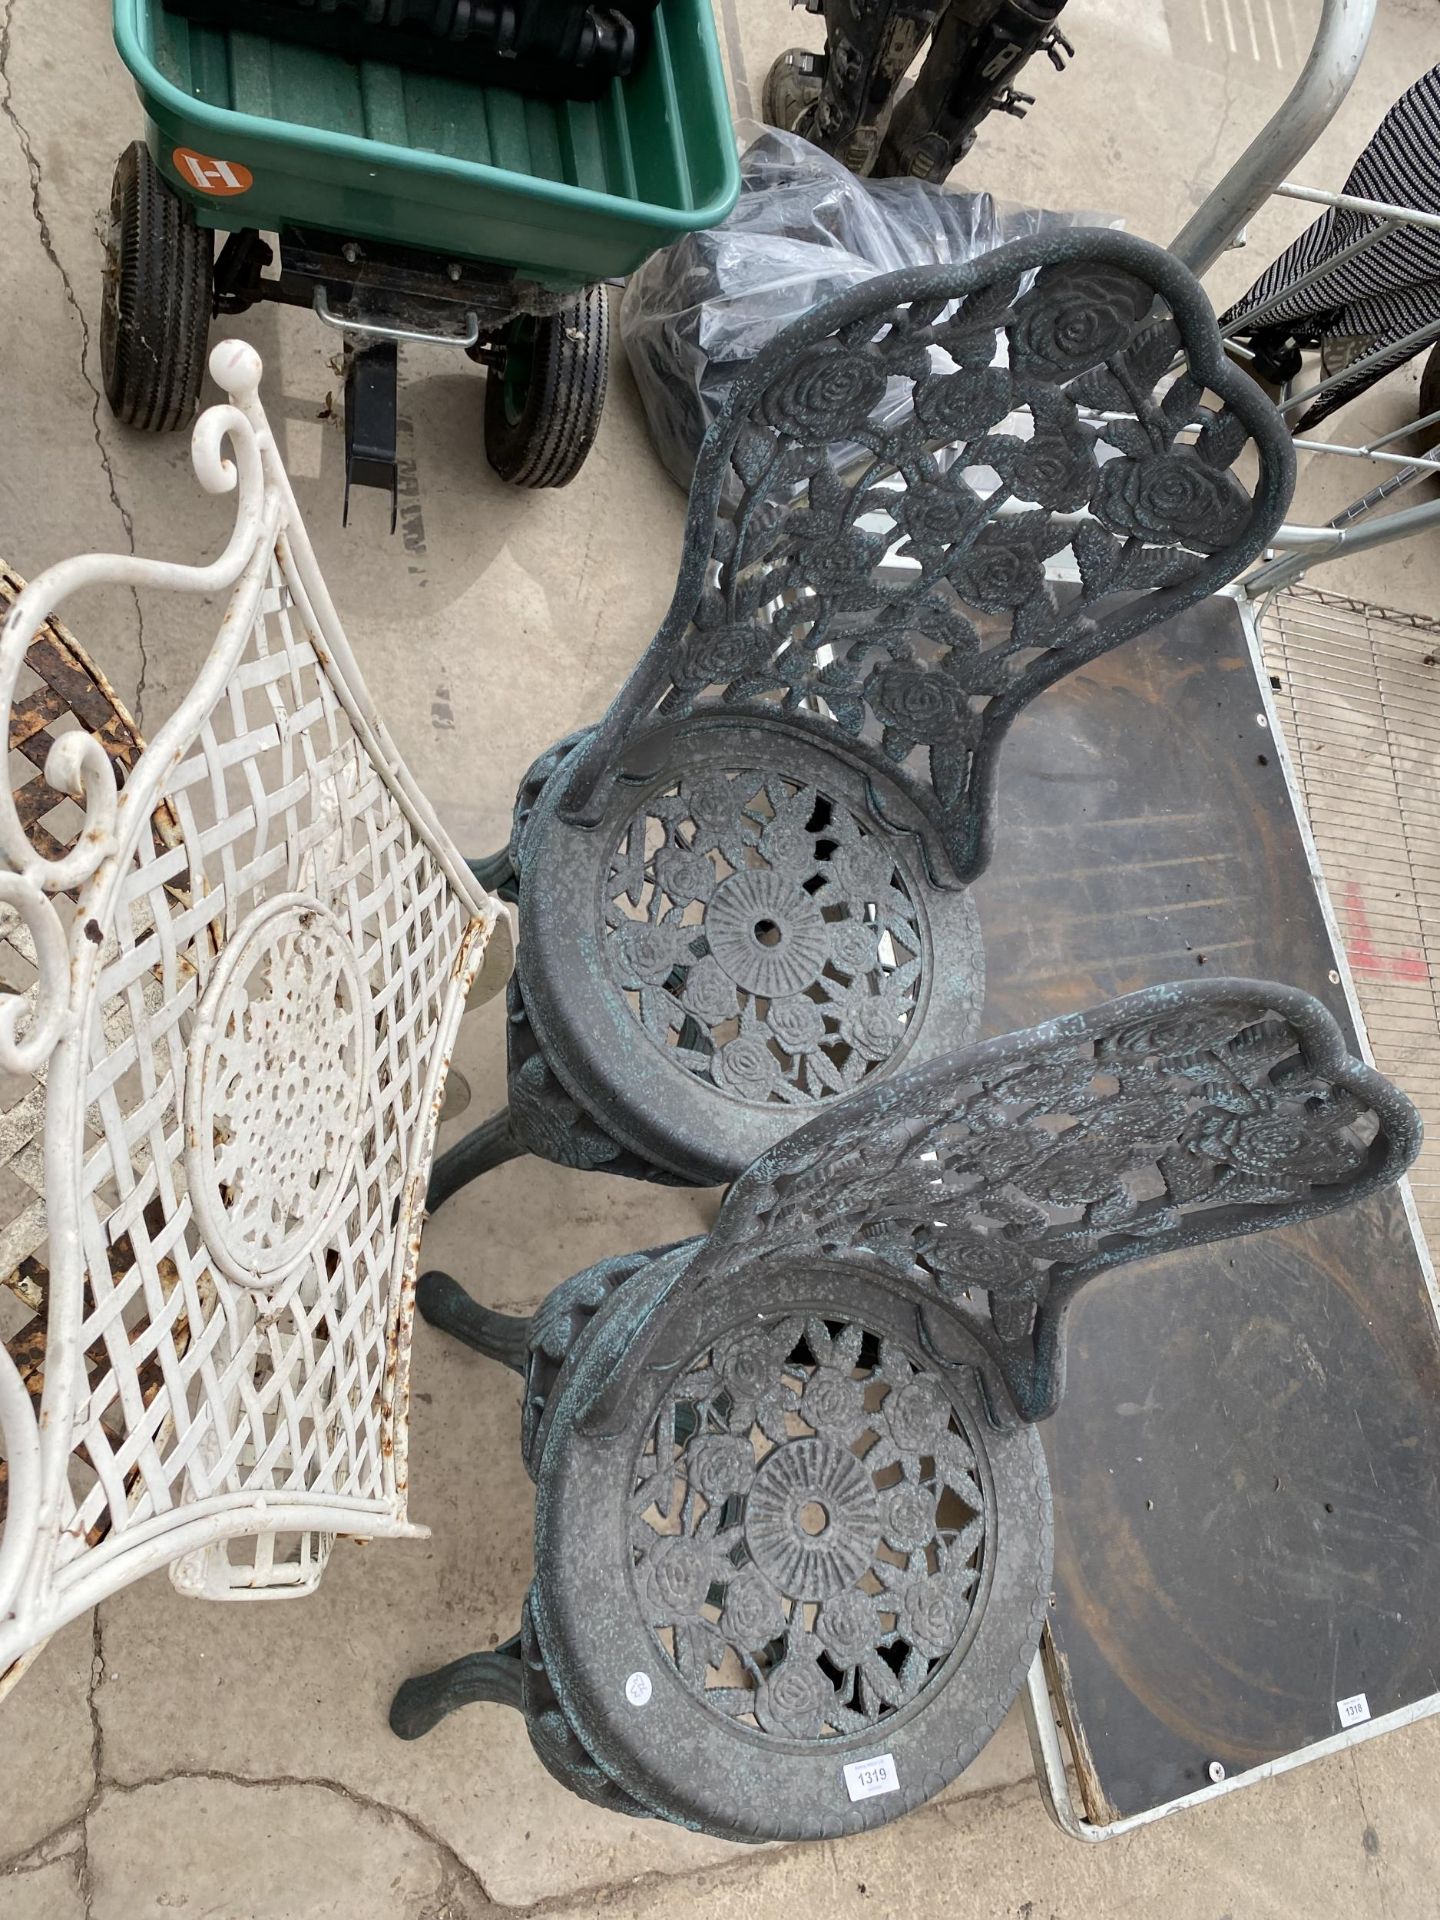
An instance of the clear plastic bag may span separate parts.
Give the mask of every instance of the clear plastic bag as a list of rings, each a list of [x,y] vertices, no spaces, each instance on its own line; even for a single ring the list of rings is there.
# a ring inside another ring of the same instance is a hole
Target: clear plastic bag
[[[1121,225],[1114,216],[1085,212],[1058,213],[1003,205],[985,193],[967,193],[910,179],[862,180],[802,138],[763,127],[741,156],[741,195],[729,219],[714,229],[688,235],[646,262],[627,282],[619,327],[655,446],[672,478],[687,489],[701,442],[732,381],[780,329],[821,301],[869,278],[907,266],[965,261],[1015,239],[1058,227]]]

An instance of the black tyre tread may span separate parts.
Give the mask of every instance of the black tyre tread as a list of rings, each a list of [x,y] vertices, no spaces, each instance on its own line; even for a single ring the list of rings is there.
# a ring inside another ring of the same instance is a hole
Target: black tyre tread
[[[161,176],[144,143],[136,141],[122,153],[115,169],[111,214],[118,227],[117,256],[107,261],[106,314],[101,337],[103,381],[111,410],[122,423],[145,431],[164,432],[187,426],[194,416],[204,375],[212,305],[213,243],[210,233],[198,227],[191,209]]]
[[[784,52],[776,57],[767,71],[763,81],[760,118],[765,125],[774,127],[779,125],[780,106],[777,95],[780,71],[788,62],[788,52]]]
[[[764,124],[785,132],[795,132],[809,102],[804,96],[809,95],[818,100],[822,87],[818,80],[806,85],[796,79],[794,61],[806,51],[800,48],[790,48],[778,55],[768,69],[762,86],[761,119]]]
[[[504,419],[502,382],[495,374],[487,383],[485,426],[487,458],[503,480],[525,487],[563,487],[574,478],[595,441],[608,385],[610,319],[608,298],[604,286],[593,285],[569,306],[539,322],[534,382],[523,420],[512,425]]]

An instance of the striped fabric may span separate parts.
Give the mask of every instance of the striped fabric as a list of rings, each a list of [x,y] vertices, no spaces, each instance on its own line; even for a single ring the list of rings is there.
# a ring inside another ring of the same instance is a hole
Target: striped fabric
[[[1301,345],[1314,346],[1329,338],[1365,337],[1374,344],[1343,381],[1314,404],[1298,423],[1297,432],[1309,429],[1422,349],[1396,344],[1433,321],[1440,329],[1440,232],[1403,226],[1282,302],[1260,323],[1266,329],[1284,325]],[[1419,79],[1392,106],[1345,181],[1344,193],[1440,215],[1440,69],[1438,65]],[[1295,241],[1224,316],[1224,324],[1240,318],[1379,224],[1375,217],[1332,208]]]

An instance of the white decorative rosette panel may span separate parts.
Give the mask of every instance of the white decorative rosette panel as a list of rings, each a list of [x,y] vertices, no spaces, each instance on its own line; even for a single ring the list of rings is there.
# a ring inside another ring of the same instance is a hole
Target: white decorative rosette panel
[[[379,723],[318,570],[258,397],[259,356],[233,341],[216,348],[210,367],[233,401],[202,414],[194,430],[194,467],[206,491],[237,493],[236,527],[223,556],[206,568],[96,555],[54,567],[20,594],[0,636],[0,699],[14,727],[17,679],[44,618],[78,588],[108,583],[228,596],[218,637],[191,691],[117,786],[115,762],[83,724],[54,739],[43,780],[75,808],[71,843],[38,840],[8,793],[0,794],[0,906],[10,947],[33,956],[32,979],[7,975],[0,1003],[0,1076],[43,1097],[44,1244],[8,1282],[34,1312],[26,1334],[0,1345],[0,1686],[47,1634],[119,1586],[167,1562],[180,1589],[217,1598],[301,1593],[315,1586],[335,1535],[414,1535],[406,1516],[406,1402],[413,1284],[434,1133],[456,1028],[466,1001],[498,989],[509,969],[510,923],[450,844]]]

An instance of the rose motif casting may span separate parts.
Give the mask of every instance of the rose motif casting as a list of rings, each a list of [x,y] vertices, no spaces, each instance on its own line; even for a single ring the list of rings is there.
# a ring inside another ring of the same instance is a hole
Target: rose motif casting
[[[1286,1110],[1261,1095],[1250,1112],[1238,1113],[1210,1109],[1196,1116],[1191,1139],[1200,1152],[1246,1176],[1262,1181],[1298,1186],[1311,1182],[1326,1183],[1343,1179],[1360,1165],[1366,1148],[1362,1139],[1343,1127],[1347,1114],[1335,1114],[1333,1130],[1329,1130],[1322,1115],[1292,1108]]]
[[[1004,1041],[925,1077],[926,1089],[903,1107],[864,1095],[850,1125],[793,1167],[776,1151],[748,1203],[751,1231],[833,1259],[858,1253],[911,1282],[920,1273],[991,1351],[1016,1408],[1027,1418],[1044,1417],[1058,1397],[1057,1322],[1076,1281],[1140,1254],[1215,1238],[1236,1228],[1313,1216],[1378,1183],[1412,1122],[1372,1088],[1312,1001],[1292,1016],[1274,1002],[1285,991],[1230,982],[1220,990],[1160,988]],[[891,1459],[907,1463],[907,1480],[924,1480],[927,1459],[962,1481],[975,1465],[960,1458],[943,1391],[922,1374],[886,1396],[878,1416]],[[909,1537],[910,1523],[883,1508],[886,1538]]]
[[[620,933],[620,968],[623,984],[630,986],[658,986],[664,984],[674,969],[687,942],[687,932],[677,925],[656,926],[631,922]]]
[[[970,731],[968,704],[964,689],[939,671],[912,666],[891,665],[877,674],[867,690],[872,707],[882,720],[913,741],[925,744],[941,744],[954,739],[964,740]]]
[[[1031,292],[1021,300],[1008,330],[1011,367],[1015,375],[1062,381],[1071,379],[1114,358],[1131,340],[1140,321],[1149,313],[1154,303],[1154,292],[1130,275],[1111,268],[1081,265],[1042,269]]]
[[[786,816],[774,819],[761,835],[760,851],[773,868],[786,873],[793,879],[802,880],[809,877],[815,861],[815,839],[803,819]]]
[[[862,1430],[865,1415],[864,1390],[858,1381],[834,1368],[820,1367],[812,1375],[801,1398],[801,1415],[823,1435],[847,1444]]]
[[[933,1445],[946,1426],[950,1416],[950,1406],[943,1391],[932,1377],[922,1374],[899,1392],[887,1398],[885,1410],[889,1431],[897,1447],[907,1452],[921,1453]]]
[[[771,1003],[768,1014],[768,1024],[771,1032],[783,1048],[792,1053],[803,1053],[821,1042],[826,1032],[822,1005],[804,994],[781,997]]]
[[[758,1649],[786,1633],[788,1620],[780,1594],[762,1574],[752,1570],[732,1578],[727,1585],[719,1624],[721,1633],[733,1646]]]
[[[924,1547],[934,1534],[936,1518],[934,1497],[923,1488],[902,1482],[885,1495],[882,1505],[882,1531],[891,1546],[901,1550],[914,1550]]]
[[[1028,1125],[1012,1123],[1001,1116],[978,1116],[972,1130],[971,1158],[976,1169],[988,1185],[1003,1185],[1036,1160],[1053,1144],[1053,1136],[1039,1133]]]
[[[767,627],[752,623],[731,623],[708,629],[695,629],[687,637],[678,657],[675,675],[678,685],[697,690],[712,684],[723,683],[748,672],[763,662],[774,646],[774,636]]]
[[[832,868],[841,886],[851,892],[872,898],[880,896],[895,883],[896,870],[893,855],[883,842],[868,836],[855,838],[842,845],[832,858]]]
[[[722,1349],[715,1350],[714,1365],[722,1390],[730,1400],[739,1426],[747,1429],[754,1419],[756,1402],[773,1384],[778,1361],[772,1342],[761,1335],[735,1337]]]
[[[1092,497],[1092,508],[1098,519],[1113,531],[1159,545],[1177,545],[1209,552],[1239,539],[1251,513],[1251,502],[1234,474],[1207,466],[1190,447],[1179,448],[1144,459],[1123,457],[1106,462],[1100,469]]]
[[[923,984],[924,942],[906,879],[882,836],[830,798],[775,775],[706,770],[648,802],[627,826],[611,860],[606,949],[612,977],[643,1027],[679,1068],[733,1098],[753,1102],[808,1102],[847,1092],[899,1049]],[[946,675],[891,663],[893,702],[914,733],[941,711],[964,717],[964,697]]]
[[[860,920],[847,920],[832,929],[830,947],[831,960],[836,967],[849,975],[868,974],[875,969],[877,958],[877,935],[871,926]],[[771,1025],[775,1024],[772,1008]]]
[[[742,1034],[719,1049],[712,1057],[712,1068],[716,1084],[739,1099],[764,1102],[777,1085],[780,1077],[780,1066],[766,1039],[756,1031]]]
[[[944,441],[975,439],[1005,418],[1012,406],[1011,380],[1006,370],[987,366],[932,380],[916,392],[916,414],[927,432]],[[988,343],[993,353],[994,337],[992,331]]]
[[[986,1520],[972,1452],[959,1412],[923,1361],[857,1326],[793,1318],[757,1331],[741,1327],[677,1374],[637,1460],[631,1527],[637,1600],[686,1685],[716,1711],[751,1720],[765,1735],[808,1740],[861,1731],[914,1698],[965,1631],[984,1561]],[[899,1450],[896,1433],[925,1447]]]
[[[712,896],[717,883],[715,870],[711,862],[702,854],[689,849],[667,848],[656,857],[655,868],[657,881],[665,893],[679,905],[708,900]]]
[[[755,1472],[754,1452],[748,1440],[738,1436],[714,1436],[697,1442],[691,1453],[690,1472],[695,1484],[708,1499],[722,1499],[731,1494],[744,1492],[753,1480]]]
[[[899,1015],[887,999],[863,994],[850,998],[840,1019],[840,1036],[864,1058],[873,1062],[885,1060],[898,1044],[903,1030]]]
[[[764,396],[763,413],[768,422],[778,433],[799,440],[852,438],[885,395],[885,368],[871,352],[823,344],[804,352],[790,365]]]
[[[685,807],[706,844],[723,845],[738,841],[744,834],[743,806],[746,797],[725,772],[716,770],[698,772],[687,777],[684,788]]]
[[[789,558],[796,572],[813,586],[830,590],[843,597],[850,593],[864,595],[869,575],[884,556],[886,543],[880,535],[862,532],[814,510],[795,516],[788,538]]]
[[[813,1740],[822,1734],[835,1703],[835,1689],[812,1659],[796,1653],[764,1678],[757,1690],[754,1711],[765,1732]]]
[[[676,1537],[657,1541],[641,1566],[641,1590],[648,1617],[655,1625],[670,1624],[680,1620],[699,1617],[716,1573],[715,1559],[711,1547],[704,1540]]]
[[[1230,1041],[1247,1023],[1246,1015],[1250,1010],[1209,1001],[1200,1007],[1186,1008],[1146,1021],[1126,1023],[1102,1038],[1097,1048],[1097,1057],[1104,1061],[1114,1056],[1166,1055],[1186,1062]]]
[[[964,537],[980,503],[972,493],[948,479],[914,485],[904,491],[894,509],[898,524],[908,536],[907,546],[916,550],[943,549]]]
[[[871,1597],[857,1588],[852,1587],[826,1600],[820,1609],[815,1628],[816,1636],[832,1659],[845,1666],[856,1666],[873,1647],[882,1630],[877,1616],[878,1609]]]
[[[1097,470],[1088,446],[1074,447],[1060,432],[1036,433],[1013,463],[1012,481],[1017,495],[1056,511],[1071,512],[1086,507],[1097,479]]]
[[[900,1627],[905,1636],[918,1650],[932,1658],[940,1658],[955,1642],[959,1622],[963,1615],[963,1604],[948,1583],[938,1578],[917,1580],[904,1592],[900,1611]]]
[[[1031,546],[1008,538],[1001,532],[988,530],[975,547],[950,569],[950,578],[963,601],[979,610],[994,613],[1014,612],[1044,590],[1044,573],[1041,561]]]
[[[956,1229],[930,1228],[923,1231],[919,1241],[926,1262],[951,1289],[975,1288],[1003,1296],[1032,1295],[1041,1287],[1045,1269],[1023,1248],[1004,1241],[997,1236],[984,1236],[964,1225]]]
[[[1096,1201],[1107,1195],[1139,1156],[1152,1155],[1158,1146],[1175,1135],[1185,1115],[1185,1101],[1174,1095],[1121,1099],[1101,1105],[1062,1137],[1058,1147],[1012,1177],[1023,1190],[1066,1207]]]
[[[739,1001],[734,983],[712,958],[706,956],[689,969],[680,999],[685,1010],[707,1025],[719,1026],[738,1017]]]

